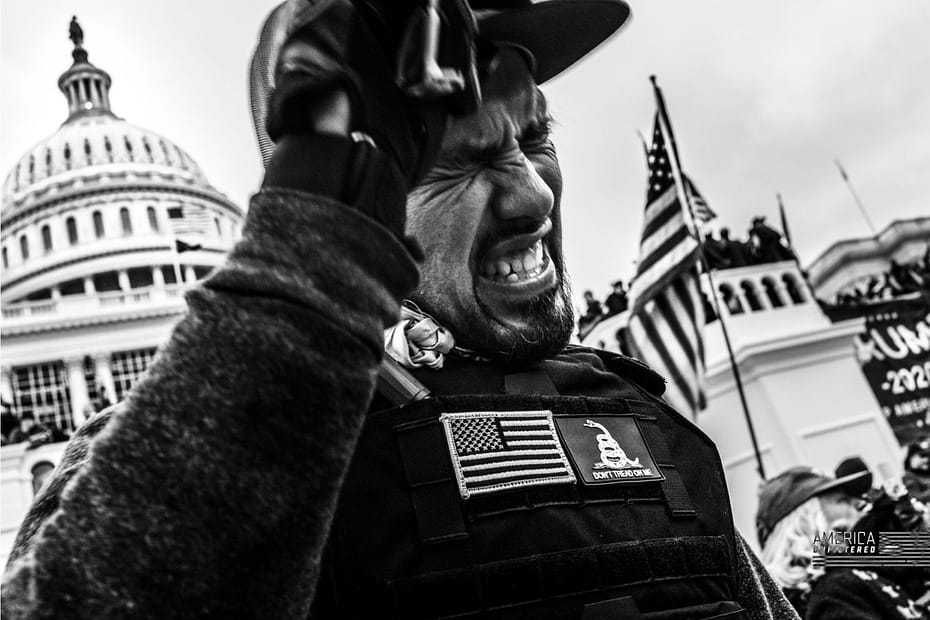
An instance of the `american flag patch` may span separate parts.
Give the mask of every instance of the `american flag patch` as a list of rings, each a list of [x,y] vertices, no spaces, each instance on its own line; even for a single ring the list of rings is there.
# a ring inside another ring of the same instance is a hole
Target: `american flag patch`
[[[532,411],[444,413],[439,419],[443,424],[453,465],[462,497],[467,500],[470,496],[531,486],[570,483],[575,483],[576,479],[558,437],[550,410]]]

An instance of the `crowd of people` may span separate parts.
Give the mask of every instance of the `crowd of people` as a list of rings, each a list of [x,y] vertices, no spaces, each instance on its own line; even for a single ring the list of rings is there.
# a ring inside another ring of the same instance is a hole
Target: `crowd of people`
[[[729,229],[721,227],[718,238],[712,234],[707,237],[704,249],[708,266],[713,269],[727,269],[795,259],[795,255],[779,232],[766,224],[763,217],[754,217],[747,240],[731,240]],[[836,295],[833,303],[820,302],[827,310],[892,299],[904,295],[921,292],[930,292],[930,242],[922,258],[909,263],[902,263],[890,258],[888,269],[884,272],[870,277],[865,284],[851,286]],[[628,306],[628,291],[621,280],[613,283],[612,290],[602,304],[590,289],[584,292],[584,306],[578,314],[577,331],[579,339],[583,339],[600,321],[626,310]],[[714,317],[713,306],[705,299],[705,313],[710,322]]]
[[[705,239],[704,252],[708,265],[712,269],[728,269],[796,259],[795,255],[780,232],[765,223],[765,216],[756,216],[752,220],[745,240],[731,239],[729,229],[724,227],[719,230],[719,238],[712,233]]]
[[[782,234],[765,223],[765,216],[753,217],[746,240],[731,239],[729,229],[725,227],[719,230],[719,238],[713,233],[707,235],[704,246],[704,252],[707,265],[712,269],[728,269],[794,259],[794,253],[787,244]],[[583,339],[600,321],[625,311],[628,307],[628,290],[621,279],[612,284],[612,290],[602,303],[589,289],[583,293],[584,305],[578,314],[577,331],[579,339]],[[705,314],[711,321],[715,314],[709,301],[705,300]]]
[[[851,286],[836,295],[835,303],[839,305],[854,305],[882,301],[917,292],[930,292],[930,242],[923,257],[912,262],[902,264],[891,258],[889,268],[883,273],[870,277],[866,283],[862,285]]]
[[[628,307],[628,292],[622,280],[618,280],[612,284],[612,290],[603,303],[596,299],[592,291],[586,290],[583,294],[585,305],[583,312],[578,313],[579,318],[577,324],[579,339],[583,339],[592,328],[602,320],[624,312]]]
[[[2,412],[2,432],[0,432],[0,445],[10,445],[27,443],[29,449],[43,445],[68,440],[69,434],[55,424],[38,420],[32,411],[26,410],[18,416],[8,412]]]
[[[762,563],[804,620],[869,620],[889,618],[930,619],[930,568],[925,566],[883,567],[865,563],[857,567],[830,566],[828,561],[818,562],[814,558],[851,552],[875,553],[883,532],[930,533],[930,441],[929,437],[908,446],[904,464],[905,474],[902,479],[875,484],[872,472],[860,457],[849,457],[838,464],[831,476],[806,467],[794,467],[764,482],[760,488],[756,527]],[[850,549],[861,544],[867,549]]]

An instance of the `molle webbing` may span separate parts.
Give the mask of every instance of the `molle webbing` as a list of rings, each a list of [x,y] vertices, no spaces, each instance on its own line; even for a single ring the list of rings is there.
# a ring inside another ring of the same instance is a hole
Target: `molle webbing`
[[[459,493],[448,458],[441,426],[433,421],[427,421],[398,426],[396,430],[401,455],[409,486],[420,535],[422,542],[429,543],[467,537],[464,518],[460,505]]]
[[[725,536],[623,542],[562,552],[545,554],[432,573],[426,576],[397,580],[390,584],[396,608],[409,618],[441,617],[503,609],[513,605],[558,600],[572,595],[601,592],[611,595],[620,589],[641,586],[673,585],[677,581],[706,579],[710,582],[728,577],[730,571]]]

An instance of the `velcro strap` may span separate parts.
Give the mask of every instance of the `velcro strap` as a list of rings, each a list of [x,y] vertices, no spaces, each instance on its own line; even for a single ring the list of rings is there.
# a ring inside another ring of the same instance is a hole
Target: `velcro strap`
[[[432,421],[400,425],[396,429],[400,452],[405,470],[421,540],[427,544],[466,538],[467,534],[457,486],[445,448],[446,444],[440,425]]]
[[[646,441],[650,447],[656,464],[665,476],[665,480],[662,484],[671,516],[676,517],[697,517],[697,512],[683,482],[679,471],[673,459],[663,432],[655,420],[640,419],[640,427]]]

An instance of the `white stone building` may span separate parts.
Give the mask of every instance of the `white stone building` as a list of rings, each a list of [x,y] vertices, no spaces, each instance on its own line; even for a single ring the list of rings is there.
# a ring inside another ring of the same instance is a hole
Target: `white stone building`
[[[0,387],[5,413],[19,416],[28,410],[41,422],[66,434],[82,423],[90,412],[122,399],[186,309],[182,291],[218,266],[239,234],[245,213],[210,184],[194,160],[173,142],[153,132],[131,124],[112,113],[109,99],[110,75],[90,63],[82,44],[75,44],[73,63],[59,78],[58,85],[67,100],[67,119],[56,131],[29,150],[9,172],[2,189],[2,324],[2,383]],[[33,492],[33,474],[57,459],[61,444],[28,452],[21,444],[2,447],[2,502],[0,555],[5,555]]]

